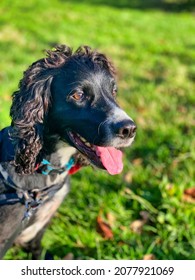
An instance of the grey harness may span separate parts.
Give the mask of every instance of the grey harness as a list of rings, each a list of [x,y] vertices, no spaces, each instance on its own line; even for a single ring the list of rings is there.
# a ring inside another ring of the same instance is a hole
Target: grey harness
[[[25,207],[24,215],[21,222],[13,233],[11,237],[7,239],[3,247],[0,251],[0,259],[2,258],[20,232],[26,228],[29,222],[30,218],[33,214],[40,206],[42,204],[47,200],[51,198],[63,185],[68,179],[68,175],[65,179],[61,184],[55,185],[55,184],[48,187],[44,187],[40,189],[34,189],[30,191],[25,191],[20,187],[16,185],[1,164],[0,165],[0,180],[4,185],[8,192],[6,193],[0,194],[0,207],[6,205],[12,205],[16,203],[22,203]]]
[[[24,219],[28,219],[32,216],[32,212],[33,212],[44,202],[50,198],[61,188],[64,183],[60,184],[55,184],[48,187],[46,187],[39,189],[34,189],[30,191],[25,191],[20,187],[15,184],[7,172],[2,166],[0,163],[0,182],[2,182],[8,191],[13,190],[15,191],[13,192],[9,192],[1,194],[0,195],[0,206],[3,205],[8,205],[18,203],[18,202],[25,205],[25,208]]]

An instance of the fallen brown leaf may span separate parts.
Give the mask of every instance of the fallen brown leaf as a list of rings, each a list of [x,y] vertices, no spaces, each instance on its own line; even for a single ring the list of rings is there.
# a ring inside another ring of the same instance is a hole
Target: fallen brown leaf
[[[124,176],[124,181],[127,183],[132,183],[133,173],[130,171],[128,171]]]
[[[142,233],[142,229],[145,223],[146,224],[149,220],[149,213],[146,211],[140,211],[140,215],[142,219],[134,220],[130,225],[130,229],[134,232],[140,234]]]
[[[73,253],[69,253],[62,259],[65,260],[74,260],[74,256]]]
[[[138,166],[142,164],[143,160],[142,158],[137,158],[132,161],[133,165]]]
[[[146,254],[145,256],[144,254],[143,260],[155,260],[156,258],[154,254]]]
[[[114,224],[116,219],[115,220],[115,216],[111,213],[107,213],[106,215],[108,222],[109,226],[112,227],[113,227]]]
[[[183,198],[182,196],[183,201],[190,203],[195,203],[195,187],[191,187],[193,188],[189,188],[184,191]]]
[[[103,220],[101,216],[98,216],[97,219],[97,230],[101,235],[103,237],[106,239],[112,239],[113,237],[113,233],[110,225],[104,221]]]
[[[193,188],[189,188],[184,191],[185,194],[194,198],[195,198],[195,187],[191,187]]]
[[[145,220],[136,220],[132,222],[130,226],[130,229],[135,233],[141,234],[142,233],[142,229],[145,223]]]
[[[191,203],[195,203],[195,198],[192,197],[184,194],[182,198],[183,201],[186,202]]]

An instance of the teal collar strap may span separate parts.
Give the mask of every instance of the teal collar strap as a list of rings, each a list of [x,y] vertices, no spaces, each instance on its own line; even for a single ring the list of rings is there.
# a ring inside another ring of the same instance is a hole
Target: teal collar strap
[[[45,159],[43,159],[40,165],[41,169],[41,173],[44,175],[49,175],[50,172],[55,172],[59,174],[64,173],[62,172],[69,171],[75,164],[73,157],[72,159],[71,157],[67,164],[63,165],[65,166],[61,168],[54,167],[50,162]]]

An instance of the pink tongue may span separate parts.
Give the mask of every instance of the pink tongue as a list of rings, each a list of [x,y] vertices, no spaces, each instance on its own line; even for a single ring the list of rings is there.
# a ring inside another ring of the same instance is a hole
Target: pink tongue
[[[121,172],[123,168],[122,156],[122,152],[113,147],[102,147],[96,146],[96,153],[101,159],[103,165],[107,170],[109,174],[113,175],[121,173]]]

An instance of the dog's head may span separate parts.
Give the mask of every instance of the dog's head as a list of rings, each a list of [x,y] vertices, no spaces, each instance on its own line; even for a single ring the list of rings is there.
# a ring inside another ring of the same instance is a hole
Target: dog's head
[[[122,154],[120,148],[129,146],[133,141],[135,134],[136,126],[130,117],[120,108],[116,102],[117,88],[115,77],[115,71],[112,64],[105,55],[92,50],[88,47],[80,47],[74,54],[68,46],[59,46],[53,51],[49,51],[47,58],[37,61],[26,71],[23,79],[20,83],[20,90],[14,94],[11,112],[17,149],[16,162],[17,168],[19,173],[29,173],[33,172],[36,159],[43,146],[44,136],[43,138],[44,131],[51,136],[54,135],[59,139],[64,141],[73,146],[93,164],[101,168],[106,169],[111,174],[118,174],[122,169]]]

